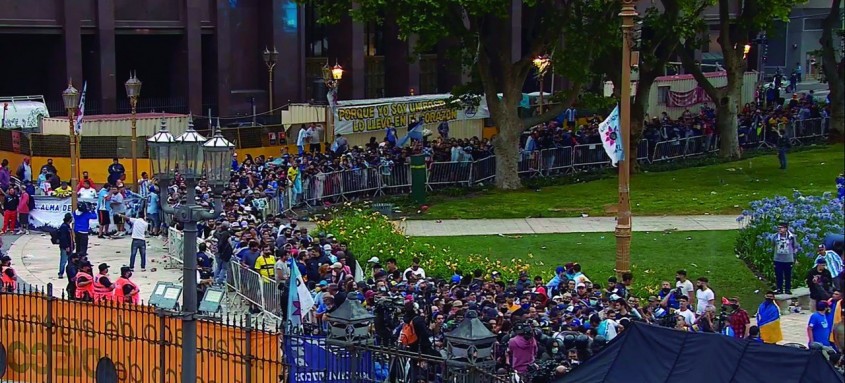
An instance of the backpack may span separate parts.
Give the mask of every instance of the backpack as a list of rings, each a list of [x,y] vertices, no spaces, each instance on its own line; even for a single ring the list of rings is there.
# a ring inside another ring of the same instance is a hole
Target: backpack
[[[30,194],[27,204],[28,208],[30,212],[34,210],[35,210],[35,204],[34,199]]]
[[[408,323],[404,324],[400,333],[399,337],[399,341],[402,345],[409,346],[416,343],[418,339],[413,326],[413,320]]]
[[[58,245],[60,244],[59,231],[57,230],[52,230],[48,233],[50,233],[50,239],[52,244]]]

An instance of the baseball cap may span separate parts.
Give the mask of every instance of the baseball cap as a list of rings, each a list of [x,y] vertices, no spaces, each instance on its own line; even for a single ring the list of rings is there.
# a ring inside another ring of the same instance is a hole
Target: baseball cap
[[[333,248],[332,247],[330,244],[327,244],[323,245],[323,250],[328,251],[329,251]]]
[[[456,284],[461,282],[461,276],[457,275],[453,275],[451,278],[451,283],[452,283]]]
[[[369,263],[379,263],[380,261],[381,260],[377,257],[372,257],[366,262]]]
[[[817,265],[822,264],[826,264],[826,262],[824,258],[818,258],[817,260],[816,258],[815,264]]]

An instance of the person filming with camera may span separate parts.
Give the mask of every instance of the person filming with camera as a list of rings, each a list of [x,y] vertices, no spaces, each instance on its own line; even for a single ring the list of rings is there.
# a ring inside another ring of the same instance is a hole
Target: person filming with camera
[[[93,211],[91,204],[86,202],[80,202],[77,207],[74,213],[73,218],[74,241],[76,245],[75,252],[81,256],[87,256],[90,228],[90,220],[97,220],[97,215]]]

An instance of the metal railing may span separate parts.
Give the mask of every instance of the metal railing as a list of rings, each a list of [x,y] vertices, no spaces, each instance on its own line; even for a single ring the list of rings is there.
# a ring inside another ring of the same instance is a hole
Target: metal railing
[[[301,182],[301,190],[295,191],[289,187],[279,192],[271,204],[271,213],[293,214],[293,208],[306,206],[312,207],[324,204],[373,197],[388,194],[407,194],[411,185],[411,173],[409,164],[386,163],[375,167],[338,171],[304,176]],[[549,177],[576,172],[600,171],[610,167],[610,160],[601,143],[550,148],[528,152],[521,152],[518,159],[518,173],[522,178]],[[427,167],[426,187],[430,190],[447,187],[464,187],[495,182],[496,172],[496,157],[492,155],[471,161],[432,162]],[[637,161],[642,164],[676,161],[716,153],[719,149],[719,136],[695,136],[659,141],[643,139],[637,143]],[[784,128],[794,144],[800,144],[826,136],[828,127],[827,119],[795,121]],[[749,150],[772,147],[777,143],[771,141],[766,129],[760,129],[758,133],[744,135],[741,144]]]
[[[117,373],[111,381],[160,383],[181,381],[182,370],[181,357],[182,353],[195,353],[197,369],[197,382],[277,382],[284,373],[284,359],[279,347],[281,337],[278,331],[265,330],[249,316],[225,316],[214,318],[196,318],[197,334],[196,349],[189,348],[183,338],[183,321],[179,313],[150,306],[112,302],[89,303],[54,295],[53,286],[49,283],[46,288],[29,286],[17,293],[0,293],[0,306],[5,310],[0,319],[0,344],[11,353],[0,370],[0,382],[100,382],[111,364]]]

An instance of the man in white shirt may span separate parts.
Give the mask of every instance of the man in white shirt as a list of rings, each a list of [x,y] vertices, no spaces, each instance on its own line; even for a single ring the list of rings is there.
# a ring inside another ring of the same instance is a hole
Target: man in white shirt
[[[308,143],[309,133],[308,129],[303,126],[299,130],[296,143],[298,150],[299,156],[303,156],[305,152],[305,145]]]
[[[406,275],[410,272],[418,279],[422,279],[426,278],[425,270],[419,266],[420,261],[419,258],[413,258],[412,262],[412,266],[405,270],[402,275],[402,279],[406,279]]]
[[[696,302],[696,315],[702,315],[707,307],[708,306],[713,306],[715,299],[715,294],[708,286],[709,279],[705,277],[701,277],[697,279]]]
[[[695,323],[696,319],[695,315],[689,308],[689,301],[686,296],[682,296],[678,298],[679,304],[679,309],[677,312],[678,315],[684,318],[685,323],[689,326],[691,326]]]
[[[687,296],[688,300],[691,304],[695,304],[693,293],[695,289],[691,281],[687,280],[687,274],[686,270],[678,270],[676,273],[676,283],[675,288],[680,288],[683,295]]]
[[[84,186],[77,191],[79,199],[93,200],[97,198],[97,190],[91,187],[90,182],[86,181],[83,185]]]
[[[136,253],[140,253],[141,261],[141,272],[145,271],[146,261],[146,239],[145,234],[149,226],[144,218],[134,218],[123,215],[123,218],[129,221],[132,227],[131,236],[132,240],[131,245],[131,251],[129,268],[134,270],[135,261],[136,257]]]
[[[312,123],[310,127],[308,132],[310,140],[310,152],[315,153],[321,153],[320,147],[321,141],[321,133],[323,129],[321,125],[316,125]]]

